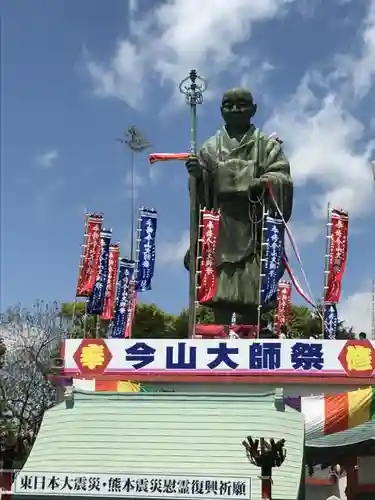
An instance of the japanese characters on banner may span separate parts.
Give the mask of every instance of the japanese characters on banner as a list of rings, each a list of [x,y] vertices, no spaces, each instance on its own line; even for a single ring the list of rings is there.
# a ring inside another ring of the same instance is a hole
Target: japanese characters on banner
[[[101,316],[101,320],[111,320],[114,315],[114,311],[116,295],[117,276],[118,272],[119,258],[119,251],[120,253],[119,245],[110,245],[109,250],[108,275],[108,280],[105,295],[103,312]]]
[[[85,496],[108,496],[122,498],[166,498],[181,499],[214,498],[218,500],[227,500],[236,498],[246,500],[251,500],[251,482],[249,477],[223,477],[179,475],[174,476],[143,474],[107,474],[61,473],[25,472],[21,471],[16,477],[13,487],[13,494],[23,494]]]
[[[104,216],[93,213],[87,215],[85,227],[85,239],[80,267],[77,287],[76,292],[76,297],[88,297],[92,291],[94,287],[99,267],[101,246],[100,235]]]
[[[337,330],[338,324],[338,314],[336,304],[332,303],[325,303],[323,307],[323,311],[324,333],[324,339],[336,339]]]
[[[157,225],[157,211],[141,208],[140,211],[139,242],[138,259],[138,263],[136,275],[136,291],[142,292],[151,290],[151,281],[154,275],[155,263],[155,245]]]
[[[292,283],[287,281],[282,281],[278,283],[277,292],[277,303],[274,323],[277,333],[280,334],[280,330],[283,325],[287,325],[289,322],[289,317],[291,312],[292,302]]]
[[[329,256],[327,284],[325,292],[325,302],[338,303],[340,299],[342,280],[346,267],[348,247],[348,226],[349,218],[347,213],[337,210],[332,210],[331,217],[331,238]]]
[[[97,274],[96,279],[92,293],[90,295],[87,306],[87,314],[99,315],[102,314],[103,310],[108,279],[109,261],[109,252],[112,230],[102,229],[100,236],[101,245],[100,248],[100,253],[99,268]]]
[[[217,278],[215,262],[216,248],[220,222],[220,214],[207,209],[202,210],[202,241],[201,262],[199,274],[199,286],[197,294],[197,299],[199,303],[203,304],[212,300],[216,292]]]
[[[208,375],[213,373],[240,376],[256,375],[272,376],[287,375],[291,377],[295,376],[374,377],[375,363],[375,342],[358,340],[311,340],[291,339],[275,340],[223,339],[197,340],[159,339],[67,339],[64,344],[64,375],[78,376],[89,378],[99,374],[103,375],[107,374],[138,378],[143,373]]]
[[[129,290],[132,279],[133,280],[135,269],[135,261],[127,259],[121,259],[120,261],[116,300],[115,315],[113,322],[110,329],[109,336],[113,338],[123,338],[125,334],[125,330],[127,318],[129,301]]]
[[[265,234],[263,242],[265,250],[263,254],[262,264],[261,295],[261,305],[265,305],[275,297],[279,280],[282,278],[284,271],[284,267],[282,262],[282,258],[284,250],[284,233],[285,231],[284,224],[281,220],[267,216],[266,216],[264,224],[264,234]]]

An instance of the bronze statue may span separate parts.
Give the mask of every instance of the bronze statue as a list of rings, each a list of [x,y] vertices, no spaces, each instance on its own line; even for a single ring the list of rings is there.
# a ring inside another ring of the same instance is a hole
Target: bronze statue
[[[264,134],[250,122],[258,109],[249,90],[239,88],[227,91],[222,98],[221,111],[225,124],[216,134],[205,141],[197,156],[191,155],[186,164],[189,175],[189,190],[195,194],[191,199],[191,210],[195,217],[196,224],[190,228],[190,238],[196,242],[198,233],[199,206],[211,209],[220,209],[221,215],[219,234],[216,252],[216,268],[218,283],[215,295],[209,304],[205,304],[213,309],[216,324],[229,324],[233,312],[240,313],[244,324],[256,324],[259,298],[259,288],[261,236],[263,201],[274,215],[273,203],[267,190],[267,183],[271,182],[274,195],[286,221],[290,218],[292,212],[293,194],[293,185],[288,161],[282,149],[281,141],[271,138]],[[189,250],[184,259],[185,267],[189,270]]]

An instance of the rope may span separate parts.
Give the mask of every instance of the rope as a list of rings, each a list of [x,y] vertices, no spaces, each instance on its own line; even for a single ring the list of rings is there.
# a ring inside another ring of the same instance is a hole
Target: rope
[[[272,189],[272,184],[269,182],[267,185],[271,198],[274,203],[276,209],[285,227],[286,232],[290,241],[292,248],[300,266],[300,269],[309,293],[311,298],[313,296],[312,290],[311,288],[305,272],[302,260],[299,253],[297,245],[287,223],[286,222],[280,209],[278,205]],[[311,303],[314,307],[318,307],[316,303],[313,299],[309,299],[312,300],[307,302]],[[307,293],[306,296],[307,298]]]
[[[317,307],[315,304],[301,287],[293,273],[286,256],[284,252],[283,258],[283,262],[287,271],[296,290],[299,295],[309,304],[313,307],[315,308]]]

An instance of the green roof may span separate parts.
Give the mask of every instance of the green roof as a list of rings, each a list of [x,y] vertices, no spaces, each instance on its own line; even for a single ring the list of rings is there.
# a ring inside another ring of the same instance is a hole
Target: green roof
[[[367,441],[375,439],[375,421],[370,421],[358,426],[334,434],[323,436],[307,441],[306,446],[310,448],[323,448],[340,447],[353,445],[366,442]]]
[[[241,443],[247,436],[280,439],[286,439],[287,457],[282,467],[274,471],[273,497],[283,499],[297,498],[302,468],[304,445],[304,416],[289,407],[276,409],[275,394],[251,395],[246,394],[164,393],[91,393],[73,392],[73,399],[59,404],[46,412],[39,434],[23,471],[54,473],[118,473],[163,475],[198,475],[224,477],[252,477],[252,498],[260,498],[260,470],[249,463]]]

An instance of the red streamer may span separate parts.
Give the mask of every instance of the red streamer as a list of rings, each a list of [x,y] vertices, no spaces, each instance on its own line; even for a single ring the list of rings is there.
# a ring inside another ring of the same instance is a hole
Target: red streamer
[[[277,305],[275,317],[275,328],[278,334],[282,333],[281,332],[281,326],[289,324],[289,319],[291,311],[292,301],[292,283],[290,282],[283,281],[278,284],[277,295]]]
[[[151,167],[155,162],[168,161],[174,161],[185,160],[185,161],[189,158],[189,154],[187,153],[154,153],[149,155],[149,162]]]
[[[102,228],[103,217],[101,215],[89,214],[87,218],[85,230],[85,241],[79,275],[76,293],[76,297],[85,297],[89,296],[93,289],[99,268],[101,247],[100,233]]]
[[[106,290],[105,297],[103,312],[101,316],[101,320],[111,320],[114,316],[114,312],[116,293],[117,278],[119,261],[119,251],[120,253],[119,245],[110,245],[109,253],[108,274],[108,281]]]
[[[331,233],[331,240],[329,258],[327,285],[325,293],[325,302],[338,303],[341,295],[342,279],[346,268],[348,249],[348,226],[349,218],[347,213],[337,210],[333,210],[331,216],[331,222],[332,226]]]
[[[204,209],[202,217],[202,224],[203,228],[202,233],[202,247],[200,273],[200,284],[197,295],[198,302],[202,304],[212,300],[216,292],[217,280],[216,268],[215,263],[215,259],[217,240],[219,232],[220,214],[211,210]]]

